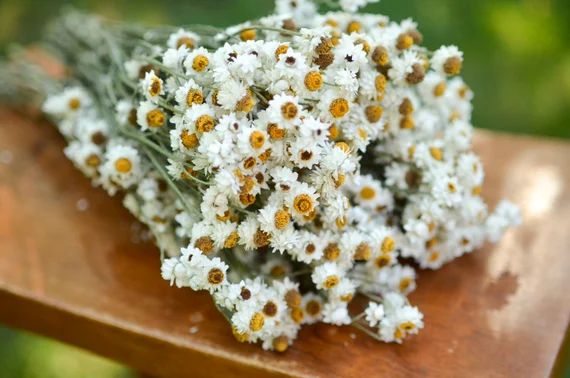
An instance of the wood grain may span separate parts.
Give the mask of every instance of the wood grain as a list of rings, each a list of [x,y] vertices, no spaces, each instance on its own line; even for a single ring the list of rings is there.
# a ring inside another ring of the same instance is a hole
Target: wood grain
[[[0,322],[29,330],[71,343],[125,363],[153,375],[207,377],[236,376],[259,377],[291,375],[329,377],[419,376],[532,377],[549,375],[553,366],[570,319],[570,168],[570,145],[561,142],[481,132],[476,135],[475,149],[482,155],[488,173],[484,195],[492,205],[501,197],[508,197],[520,205],[524,215],[524,226],[508,233],[501,243],[464,257],[436,272],[420,272],[418,289],[410,298],[424,311],[426,327],[420,335],[399,346],[378,343],[349,328],[338,328],[321,325],[304,328],[296,344],[283,355],[262,351],[259,347],[235,343],[226,321],[217,313],[208,296],[170,287],[160,278],[158,254],[154,246],[136,239],[138,225],[121,205],[119,198],[109,198],[102,190],[94,188],[62,155],[63,142],[53,127],[44,122],[29,120],[11,110],[0,108],[0,287]],[[77,202],[83,198],[90,204],[87,211],[78,211]]]

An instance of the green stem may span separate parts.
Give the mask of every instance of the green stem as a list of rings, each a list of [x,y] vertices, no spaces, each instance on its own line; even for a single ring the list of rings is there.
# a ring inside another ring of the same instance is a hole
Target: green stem
[[[185,197],[181,192],[178,187],[171,179],[168,174],[164,169],[162,165],[158,162],[152,152],[148,149],[144,149],[151,162],[167,183],[175,193],[178,197],[186,211],[189,213],[193,213],[193,211],[187,203]]]
[[[379,341],[382,341],[380,337],[376,334],[365,327],[358,323],[352,323],[354,324],[349,324],[353,327],[354,327],[363,332],[369,336]]]

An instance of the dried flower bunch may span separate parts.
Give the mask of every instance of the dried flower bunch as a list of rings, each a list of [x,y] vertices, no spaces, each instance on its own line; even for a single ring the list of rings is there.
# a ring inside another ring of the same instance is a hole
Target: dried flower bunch
[[[421,46],[422,38],[414,21],[392,22],[386,16],[355,13],[368,0],[340,0],[341,11],[318,14],[318,4],[305,0],[278,0],[274,15],[221,30],[203,25],[179,30],[167,27],[147,29],[72,13],[59,20],[51,30],[51,42],[71,70],[65,89],[48,97],[43,106],[69,142],[64,152],[82,172],[113,195],[122,191],[125,206],[150,229],[162,253],[162,277],[178,287],[209,291],[240,342],[260,342],[265,349],[286,351],[302,325],[317,322],[353,326],[384,342],[400,342],[423,327],[422,313],[405,298],[416,286],[416,272],[402,260],[432,270],[482,245],[486,240],[497,241],[508,227],[520,222],[517,208],[504,201],[491,214],[480,196],[484,174],[479,158],[471,151],[471,91],[459,76],[464,56],[455,46],[444,46],[432,52]],[[369,300],[365,306],[349,305],[356,295]]]

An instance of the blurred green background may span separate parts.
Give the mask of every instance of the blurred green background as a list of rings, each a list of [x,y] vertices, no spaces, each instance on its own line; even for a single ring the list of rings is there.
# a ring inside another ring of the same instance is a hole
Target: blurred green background
[[[397,20],[412,16],[419,24],[426,46],[435,48],[443,44],[457,44],[465,53],[466,62],[463,75],[476,94],[474,101],[474,122],[477,127],[520,133],[570,138],[570,0],[482,0],[472,1],[450,0],[383,0],[378,4],[371,5],[366,10],[386,14]],[[151,24],[188,24],[197,23],[223,26],[266,15],[273,9],[273,0],[163,0],[159,1],[139,0],[0,0],[0,48],[5,49],[11,42],[28,43],[40,39],[43,26],[59,13],[62,6],[69,5],[117,19],[122,19]],[[38,337],[0,327],[0,377],[120,377],[133,375],[126,368],[70,347]]]
[[[474,123],[479,127],[522,133],[570,138],[570,0],[485,0],[469,1],[447,0],[383,0],[378,4],[370,5],[367,10],[384,13],[397,20],[412,16],[418,23],[428,47],[435,48],[443,44],[457,44],[465,53],[466,63],[463,75],[475,92]],[[66,4],[119,19],[125,19],[148,23],[190,24],[195,23],[227,25],[267,14],[273,9],[273,0],[163,0],[159,1],[139,0],[0,0],[0,47],[13,41],[27,42],[39,39],[43,25],[58,14],[62,6]]]

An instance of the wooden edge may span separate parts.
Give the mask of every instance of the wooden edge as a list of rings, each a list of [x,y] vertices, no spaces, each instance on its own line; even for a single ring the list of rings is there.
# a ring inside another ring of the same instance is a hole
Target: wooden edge
[[[99,313],[97,318],[87,310],[69,307],[62,304],[38,299],[25,291],[13,290],[0,284],[0,301],[3,305],[0,317],[3,323],[11,327],[28,331],[73,345],[156,376],[180,376],[181,370],[186,370],[184,375],[195,377],[243,376],[252,377],[287,377],[291,375],[279,370],[274,366],[270,367],[251,359],[238,360],[233,356],[218,349],[182,344],[160,332],[152,333],[110,316],[102,319]],[[123,339],[124,343],[109,343],[105,340],[114,340]],[[179,366],[182,364],[187,366],[187,370]],[[41,317],[35,316],[42,313]]]

